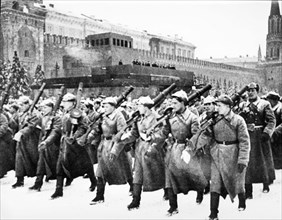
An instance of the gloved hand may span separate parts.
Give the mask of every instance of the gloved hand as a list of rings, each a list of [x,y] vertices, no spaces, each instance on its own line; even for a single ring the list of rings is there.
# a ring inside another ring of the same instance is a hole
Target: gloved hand
[[[181,159],[187,164],[188,164],[191,158],[190,154],[188,154],[190,153],[185,150],[183,150],[181,155]]]
[[[246,166],[247,165],[239,163],[237,166],[237,169],[239,173],[242,173]]]
[[[20,131],[18,132],[14,135],[13,139],[18,142],[20,141],[22,136],[22,132]]]
[[[109,160],[111,163],[115,161],[116,159],[116,155],[112,153],[110,153],[109,156]]]
[[[46,142],[44,141],[40,143],[38,147],[38,150],[41,151],[46,150],[47,149]]]
[[[261,136],[261,140],[262,142],[266,142],[266,141],[270,140],[270,137],[267,133],[263,132]]]

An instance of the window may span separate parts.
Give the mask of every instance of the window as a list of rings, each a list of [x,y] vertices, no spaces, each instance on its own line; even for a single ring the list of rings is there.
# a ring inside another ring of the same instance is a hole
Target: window
[[[279,55],[280,51],[278,47],[277,49],[277,55],[278,59],[279,57],[280,53]]]
[[[273,57],[273,48],[271,48],[270,51],[270,57]]]
[[[34,25],[37,27],[37,21],[35,21]]]
[[[59,36],[58,39],[59,42],[57,43],[61,44],[62,42],[62,36]]]
[[[164,53],[164,47],[162,45],[161,49],[161,53]]]
[[[128,47],[128,41],[125,41],[125,47]]]
[[[117,39],[117,46],[120,46],[120,41],[121,40]]]
[[[116,40],[117,39],[113,38],[113,45],[116,45]]]
[[[124,44],[124,41],[122,39],[121,41],[121,45],[123,48]]]
[[[53,35],[53,43],[56,43],[56,37],[57,36]]]
[[[100,39],[100,45],[103,46],[104,44],[104,39]]]
[[[29,52],[30,51],[26,50],[24,52],[24,57],[29,57]]]
[[[185,57],[186,57],[186,50],[183,50],[183,52],[182,56]]]
[[[105,41],[105,45],[109,45],[109,38],[106,38]]]
[[[132,42],[130,40],[129,44],[129,48],[132,48]]]
[[[95,45],[95,41],[93,40],[91,40],[91,46],[94,47]]]
[[[96,46],[99,46],[99,41],[98,38],[95,42]]]

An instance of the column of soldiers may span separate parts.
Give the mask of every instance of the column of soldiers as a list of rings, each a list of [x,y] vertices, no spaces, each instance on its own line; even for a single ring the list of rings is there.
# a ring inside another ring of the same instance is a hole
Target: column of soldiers
[[[199,115],[196,108],[190,105],[191,97],[183,90],[177,91],[168,96],[156,107],[155,100],[148,96],[142,96],[132,102],[128,101],[121,105],[115,97],[98,98],[93,100],[88,98],[82,101],[72,93],[62,94],[60,101],[49,98],[37,103],[37,108],[30,109],[34,103],[28,96],[21,96],[16,102],[4,107],[0,114],[0,179],[9,171],[14,169],[17,182],[11,186],[15,188],[24,186],[24,177],[35,177],[35,184],[28,189],[39,191],[43,185],[43,181],[56,180],[55,192],[50,197],[54,199],[63,196],[63,183],[66,178],[65,186],[69,186],[76,177],[83,176],[90,179],[90,191],[96,191],[96,195],[90,204],[94,205],[105,201],[105,184],[114,185],[129,184],[129,190],[132,195],[132,202],[127,206],[128,210],[139,208],[141,201],[141,193],[163,189],[169,204],[168,217],[178,213],[177,194],[187,194],[192,190],[197,192],[196,203],[201,204],[204,195],[210,193],[210,220],[218,219],[220,195],[225,199],[228,194],[232,202],[238,197],[238,211],[246,210],[246,199],[253,199],[252,184],[261,183],[263,192],[268,193],[275,178],[275,169],[282,169],[282,106],[279,94],[270,91],[264,99],[259,97],[259,84],[249,83],[247,91],[239,101],[224,94],[216,98],[208,96],[202,100],[203,113]],[[97,170],[93,168],[97,163]]]

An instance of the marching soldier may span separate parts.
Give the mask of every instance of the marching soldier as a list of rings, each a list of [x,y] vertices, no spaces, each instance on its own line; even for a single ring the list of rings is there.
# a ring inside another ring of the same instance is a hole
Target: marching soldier
[[[43,118],[42,116],[42,124],[40,136],[40,142],[38,148],[39,154],[39,158],[37,166],[37,170],[36,174],[37,176],[34,185],[28,189],[40,191],[43,184],[43,178],[46,174],[46,182],[50,179],[56,179],[56,164],[58,159],[60,143],[61,134],[61,130],[62,124],[60,116],[52,116],[51,114],[54,107],[54,103],[51,99],[47,99],[41,102]]]
[[[63,182],[65,177],[67,177],[66,186],[70,184],[73,179],[79,176],[83,176],[86,172],[89,177],[91,182],[91,186],[89,188],[90,191],[94,191],[96,186],[96,180],[92,164],[88,154],[85,148],[77,143],[77,139],[83,135],[86,131],[88,126],[87,118],[82,115],[80,111],[73,111],[75,107],[76,103],[76,96],[70,93],[68,93],[63,96],[62,103],[64,110],[64,114],[62,117],[62,137],[61,139],[59,156],[56,169],[57,178],[56,189],[54,193],[51,197],[53,199],[63,196]]]
[[[185,148],[186,148],[187,140],[191,138],[199,129],[199,124],[198,117],[193,113],[189,109],[185,104],[188,100],[187,94],[182,90],[177,92],[172,95],[172,105],[174,113],[166,122],[159,134],[165,138],[170,137],[170,146],[168,146],[166,158],[166,179],[165,186],[167,189],[169,200],[170,209],[168,211],[168,216],[178,213],[177,194],[181,193],[186,194],[191,190],[204,190],[207,184],[207,181],[200,167],[200,162],[195,158],[193,158],[189,161],[184,162],[181,158],[183,158],[182,154]]]
[[[116,133],[127,125],[124,117],[120,111],[116,108],[117,102],[115,98],[111,97],[107,97],[103,102],[104,108],[103,118],[100,122],[100,129],[101,141],[98,148],[98,156],[97,179],[97,188],[96,197],[91,201],[91,205],[98,203],[104,202],[105,185],[107,181],[109,185],[116,185],[125,184],[131,179],[132,181],[132,173],[130,164],[130,159],[124,149],[123,145],[118,143],[114,145],[115,141],[113,139]],[[132,185],[132,182],[128,184]]]
[[[282,124],[282,103],[280,102],[279,101],[280,97],[278,93],[274,92],[269,92],[266,97],[267,99],[270,103],[276,119],[276,127],[273,133],[271,140],[271,144],[274,162],[274,165],[275,169],[282,169],[282,140],[281,135],[279,138],[279,131],[278,127]]]
[[[133,182],[133,199],[131,203],[127,206],[129,210],[136,208],[138,208],[140,204],[142,187],[144,192],[149,191],[154,191],[159,189],[164,188],[165,182],[165,174],[164,155],[162,147],[164,143],[160,143],[152,139],[146,137],[146,131],[150,129],[157,121],[157,114],[149,109],[154,103],[152,99],[148,96],[146,97],[140,97],[138,103],[138,110],[141,116],[141,120],[137,122],[130,132],[124,134],[121,138],[123,143],[134,143],[136,140],[135,151],[134,171],[135,171]]]
[[[18,101],[21,109],[20,110],[19,117],[17,121],[19,130],[14,136],[14,140],[18,141],[17,142],[16,151],[15,174],[16,172],[17,182],[11,186],[14,188],[16,188],[24,185],[24,176],[33,177],[36,175],[37,162],[39,157],[38,150],[38,146],[39,138],[41,123],[41,116],[39,112],[35,110],[31,113],[29,112],[30,106],[31,108],[32,100],[27,96],[21,96]]]
[[[246,173],[246,199],[253,199],[252,188],[252,183],[263,183],[263,192],[268,194],[269,190],[269,184],[271,184],[275,178],[275,174],[274,165],[270,142],[270,138],[275,128],[276,121],[274,114],[268,101],[259,98],[258,94],[259,90],[259,85],[253,82],[249,84],[248,94],[249,100],[241,103],[241,108],[242,110],[240,114],[246,121],[250,137],[251,143],[251,147],[249,163]]]
[[[8,120],[6,116],[2,113],[0,111],[0,178],[1,178],[9,171],[13,169],[14,169],[14,162],[15,162],[14,158],[14,154],[12,153],[12,149],[11,149],[13,145],[12,134],[9,130],[8,127]]]
[[[241,116],[234,113],[231,109],[233,102],[229,96],[225,95],[220,95],[216,101],[218,110],[219,118],[211,127],[210,133],[211,139],[206,139],[212,141],[207,144],[210,146],[210,153],[212,158],[211,163],[210,201],[210,212],[209,219],[214,220],[218,219],[218,212],[219,200],[220,194],[224,199],[229,193],[232,203],[236,195],[238,195],[239,201],[239,205],[238,209],[241,211],[246,208],[245,199],[245,194],[244,185],[246,168],[249,160],[250,144],[249,134],[248,133],[246,124]]]

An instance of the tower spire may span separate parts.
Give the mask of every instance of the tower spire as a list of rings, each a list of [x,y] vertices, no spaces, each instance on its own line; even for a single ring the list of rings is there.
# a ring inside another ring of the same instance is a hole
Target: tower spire
[[[260,62],[262,59],[261,48],[259,44],[258,55],[258,61]]]
[[[280,17],[280,11],[279,4],[278,0],[272,0],[271,7],[270,16],[279,15]]]

